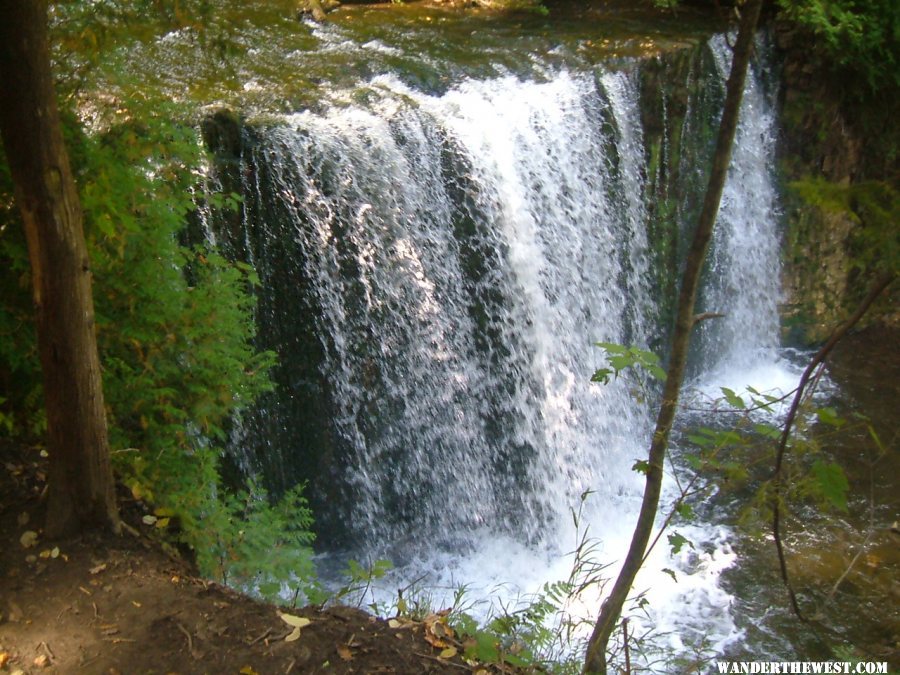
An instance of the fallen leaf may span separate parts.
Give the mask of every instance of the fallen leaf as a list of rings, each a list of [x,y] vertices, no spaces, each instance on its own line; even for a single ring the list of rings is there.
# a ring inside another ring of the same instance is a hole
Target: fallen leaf
[[[107,563],[101,563],[89,569],[90,574],[95,575],[107,569]]]
[[[353,659],[353,655],[350,649],[345,645],[341,645],[337,647],[338,656],[345,661],[350,661]]]
[[[134,607],[139,608],[142,606],[141,603],[133,600],[131,602]]]
[[[239,671],[240,675],[259,675],[250,665],[245,666]]]
[[[291,633],[285,637],[285,642],[291,642],[295,641],[299,639],[301,634],[301,630],[300,627],[295,627]]]
[[[451,646],[445,649],[440,653],[439,657],[443,659],[449,659],[457,655],[457,649]]]
[[[20,543],[22,547],[27,549],[32,547],[36,545],[38,537],[37,533],[35,531],[27,530],[20,537]]]
[[[60,553],[60,549],[58,547],[54,547],[50,552],[50,557],[51,559],[55,559],[59,557]]]
[[[50,664],[50,660],[48,656],[42,653],[33,660],[33,664],[37,667],[42,668],[47,668]]]
[[[449,647],[449,645],[446,640],[454,637],[454,632],[452,628],[445,623],[445,617],[437,614],[430,614],[424,620],[425,628],[424,635],[424,639],[435,648],[443,649]]]
[[[427,633],[424,635],[424,639],[435,648],[440,648],[442,649],[448,646],[446,642]]]
[[[155,522],[155,527],[161,529],[167,527],[171,519],[165,516],[164,518],[160,518]]]
[[[8,662],[10,658],[9,653],[5,652],[0,652],[0,669],[5,668],[5,667]]]
[[[388,622],[389,627],[395,629],[399,628],[403,625],[402,624],[399,620],[395,619],[390,619]]]
[[[142,522],[147,525],[154,525],[158,520],[156,516],[149,514],[142,516]]]
[[[295,627],[300,628],[310,625],[311,621],[310,619],[303,617],[296,616],[286,613],[278,612],[279,617],[287,624]]]
[[[50,549],[45,549],[39,553],[39,557],[43,559],[47,559],[50,558],[51,553]]]

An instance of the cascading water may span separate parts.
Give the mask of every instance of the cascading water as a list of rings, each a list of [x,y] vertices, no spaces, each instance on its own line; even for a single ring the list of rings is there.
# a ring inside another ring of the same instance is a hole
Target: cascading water
[[[739,391],[749,384],[761,389],[782,387],[787,390],[793,377],[786,371],[779,373],[777,368],[778,326],[778,305],[780,289],[779,236],[778,204],[774,178],[774,148],[777,130],[774,108],[768,102],[758,78],[749,78],[745,90],[729,175],[725,187],[710,253],[709,280],[703,292],[704,310],[725,315],[702,326],[702,351],[707,359],[703,380],[719,382]],[[710,41],[717,71],[724,79],[730,66],[730,50],[723,35]]]
[[[646,452],[651,414],[627,377],[607,387],[590,383],[590,376],[604,361],[592,343],[599,340],[646,346],[665,329],[658,324],[668,309],[651,276],[648,231],[647,160],[639,63],[618,70],[558,69],[535,80],[506,76],[485,80],[465,79],[437,94],[420,91],[391,76],[378,76],[351,90],[338,91],[317,110],[298,113],[248,131],[244,173],[246,255],[254,260],[262,281],[259,318],[262,342],[282,354],[277,378],[282,391],[245,423],[245,442],[259,446],[270,479],[287,483],[308,479],[325,549],[347,548],[355,556],[386,557],[434,573],[433,582],[511,582],[527,589],[563,575],[558,556],[573,547],[571,511],[589,489],[584,521],[610,561],[622,554],[636,514],[643,482],[630,466]],[[774,122],[766,100],[750,83],[705,296],[708,308],[729,315],[706,339],[704,350],[713,369],[772,353],[776,342],[777,242],[775,195],[770,176]],[[679,625],[707,632],[714,647],[734,637],[725,594],[716,587],[716,574],[731,560],[722,546],[722,531],[698,532],[690,579],[677,588],[655,573],[669,563],[655,557],[641,583],[681,604]],[[722,72],[707,75],[721,88]]]
[[[622,448],[645,423],[625,388],[598,388],[588,381],[597,361],[592,340],[626,341],[642,328],[649,301],[643,280],[645,238],[641,225],[640,146],[635,91],[624,75],[603,76],[609,91],[598,89],[592,76],[563,74],[548,83],[523,82],[513,78],[465,84],[438,97],[418,93],[389,78],[377,78],[367,87],[368,104],[295,115],[266,134],[255,159],[286,215],[287,231],[269,231],[265,237],[291,238],[318,315],[312,321],[324,355],[322,368],[330,388],[336,443],[340,446],[353,505],[349,527],[356,538],[376,543],[435,534],[469,540],[473,531],[484,528],[538,542],[556,528],[577,495],[604,482],[614,494],[633,481]],[[619,148],[618,168],[608,161],[608,146]],[[613,129],[607,137],[596,132],[605,122]]]

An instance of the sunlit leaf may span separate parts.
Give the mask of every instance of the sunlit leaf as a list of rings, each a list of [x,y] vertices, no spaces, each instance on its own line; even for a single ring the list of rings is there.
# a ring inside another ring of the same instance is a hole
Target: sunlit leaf
[[[720,388],[724,396],[727,403],[732,407],[738,409],[744,409],[746,406],[742,398],[735,393],[732,389],[725,387]]]

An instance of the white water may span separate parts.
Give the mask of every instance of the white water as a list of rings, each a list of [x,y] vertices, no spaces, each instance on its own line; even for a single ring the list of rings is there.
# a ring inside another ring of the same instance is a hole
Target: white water
[[[437,97],[411,89],[392,77],[378,77],[354,92],[336,92],[327,110],[294,114],[270,130],[254,161],[270,172],[273,190],[260,198],[277,201],[291,224],[286,232],[261,222],[262,238],[290,237],[296,252],[289,272],[309,287],[318,311],[313,323],[325,357],[320,369],[328,385],[348,532],[366,544],[354,554],[401,563],[379,597],[428,572],[423,584],[447,590],[468,583],[471,596],[494,591],[506,602],[568,575],[576,534],[571,512],[590,489],[581,523],[597,541],[610,578],[629,541],[644,482],[630,466],[646,453],[652,413],[634,397],[635,383],[625,376],[607,387],[590,383],[590,374],[604,363],[595,341],[643,344],[659,311],[648,280],[643,136],[635,74],[561,72],[541,83],[510,78],[464,82]],[[764,390],[777,363],[777,205],[771,175],[774,118],[756,83],[750,83],[716,237],[706,308],[728,315],[705,339],[709,366],[699,383],[716,386],[733,378]],[[697,547],[670,560],[663,538],[638,580],[635,591],[649,589],[650,619],[636,620],[661,632],[660,645],[682,650],[684,641],[703,638],[713,652],[738,637],[717,575],[734,561],[724,529],[678,527]],[[584,596],[572,611],[595,616],[601,597]],[[674,582],[663,568],[677,570]]]
[[[749,386],[759,391],[787,393],[796,386],[799,375],[796,368],[779,357],[778,304],[780,300],[780,258],[779,207],[775,179],[774,153],[777,131],[776,115],[758,80],[752,77],[747,80],[741,111],[741,122],[736,135],[731,164],[722,198],[709,261],[711,281],[704,290],[704,305],[700,310],[724,313],[725,317],[708,321],[702,327],[703,352],[705,356],[704,371],[696,384],[701,392],[712,399],[720,396],[720,386],[742,393]],[[730,67],[730,51],[722,35],[710,41],[719,77],[725,78]]]

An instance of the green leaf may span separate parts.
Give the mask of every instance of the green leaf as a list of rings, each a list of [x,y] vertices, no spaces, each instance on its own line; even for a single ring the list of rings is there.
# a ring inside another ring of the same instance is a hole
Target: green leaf
[[[620,344],[605,342],[596,342],[595,345],[605,350],[608,354],[618,355],[625,354],[629,349],[625,346]]]
[[[480,631],[476,633],[475,638],[476,643],[473,650],[472,656],[474,656],[480,661],[492,663],[496,663],[499,659],[500,655],[496,645],[496,637],[489,633]],[[469,649],[465,651],[469,655]]]
[[[663,568],[661,571],[667,574],[677,583],[677,578],[676,574],[672,569],[668,568]]]
[[[816,490],[829,504],[842,511],[847,512],[847,494],[849,490],[849,484],[842,468],[835,463],[826,463],[818,459],[812,466],[812,473],[815,483]]]
[[[676,511],[682,518],[686,519],[690,519],[693,517],[694,513],[693,507],[689,504],[685,502],[682,502],[676,506]]]
[[[530,665],[532,665],[532,660],[516,654],[507,653],[503,655],[503,660],[513,666],[520,668],[526,668]]]
[[[779,440],[782,433],[781,429],[768,424],[759,423],[754,425],[753,428],[756,433],[766,438],[774,440]]]
[[[650,465],[648,461],[644,460],[636,460],[632,468],[633,471],[644,474],[644,475],[648,474],[650,469]]]
[[[598,382],[604,384],[608,384],[610,380],[610,375],[613,375],[613,370],[606,368],[602,368],[595,371],[591,378],[591,382]]]
[[[696,470],[701,468],[703,465],[703,461],[699,455],[692,453],[690,453],[683,456],[684,461],[692,468]]]
[[[667,377],[666,371],[657,365],[648,365],[647,368],[648,372],[656,379],[660,381],[665,381]]]
[[[276,599],[281,590],[281,584],[276,582],[261,583],[258,588],[259,592],[263,597],[271,599]]]
[[[607,357],[610,363],[617,373],[635,364],[635,360],[629,355],[625,354],[623,355],[610,355]]]
[[[679,533],[675,532],[676,533],[669,534],[667,538],[671,548],[671,552],[675,554],[679,553],[686,543],[688,545],[693,549],[694,548],[693,544],[689,540]]]
[[[738,409],[745,409],[746,406],[742,398],[736,394],[733,390],[723,386],[721,389],[727,403],[732,407]]]
[[[836,410],[830,407],[824,407],[816,410],[816,414],[819,421],[830,426],[836,427],[840,427],[847,423],[845,419],[838,416]]]

